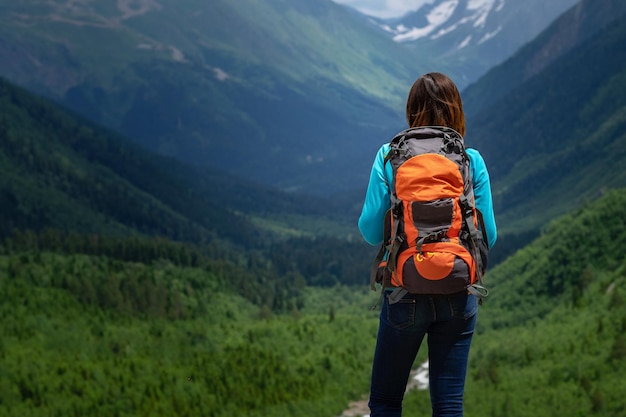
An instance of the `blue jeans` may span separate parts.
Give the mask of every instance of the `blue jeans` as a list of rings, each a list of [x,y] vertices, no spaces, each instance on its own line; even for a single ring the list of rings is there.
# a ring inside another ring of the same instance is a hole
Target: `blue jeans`
[[[447,296],[432,296],[407,294],[399,302],[390,305],[386,295],[381,311],[377,342],[373,364],[369,405],[372,417],[399,417],[402,413],[402,402],[412,365],[425,335],[428,334],[429,383],[433,417],[463,417],[463,396],[469,350],[475,326],[478,307],[477,297],[464,293]]]

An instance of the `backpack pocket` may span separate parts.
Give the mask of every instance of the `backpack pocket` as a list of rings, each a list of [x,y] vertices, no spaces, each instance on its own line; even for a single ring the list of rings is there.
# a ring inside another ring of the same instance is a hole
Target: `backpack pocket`
[[[460,244],[452,242],[439,242],[423,245],[420,251],[412,247],[403,252],[398,259],[398,267],[392,279],[392,285],[405,287],[410,293],[419,294],[452,294],[464,291],[471,283],[471,277],[474,271],[474,261],[467,249]]]

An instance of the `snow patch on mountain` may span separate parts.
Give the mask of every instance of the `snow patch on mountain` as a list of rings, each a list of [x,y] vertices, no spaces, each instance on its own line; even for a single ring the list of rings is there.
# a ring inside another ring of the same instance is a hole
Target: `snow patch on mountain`
[[[426,17],[428,24],[427,26],[419,28],[414,27],[409,29],[403,25],[399,25],[396,29],[400,33],[392,38],[397,42],[417,40],[418,39],[428,35],[437,28],[449,20],[454,13],[459,3],[459,0],[447,0],[434,7]]]
[[[500,24],[497,29],[491,32],[486,33],[478,42],[478,44],[481,44],[493,38],[502,30],[502,26]]]
[[[429,10],[425,5],[425,24],[407,26],[406,20],[393,26],[388,23],[384,23],[380,25],[384,30],[392,33],[395,42],[409,42],[430,36],[431,39],[436,39],[451,33],[463,27],[473,27],[474,31],[487,30],[487,21],[490,15],[502,11],[506,0],[440,0],[431,5]],[[496,36],[502,27],[483,35],[477,43],[482,43]],[[467,46],[471,40],[466,36],[458,47],[461,48]]]
[[[493,10],[494,6],[495,0],[469,0],[467,7],[467,11],[476,11],[476,13],[473,17],[475,18],[473,26],[477,28],[480,27],[484,27],[489,13]]]
[[[458,45],[458,47],[456,48],[461,49],[467,46],[470,42],[473,36],[469,35]]]

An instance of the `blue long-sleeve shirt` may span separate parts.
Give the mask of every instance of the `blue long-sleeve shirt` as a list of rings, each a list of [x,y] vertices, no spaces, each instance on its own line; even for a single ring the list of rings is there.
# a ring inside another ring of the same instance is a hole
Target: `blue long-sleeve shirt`
[[[390,149],[388,142],[380,148],[376,155],[372,168],[362,212],[358,221],[358,227],[364,239],[371,245],[377,245],[381,243],[383,238],[385,213],[390,208],[390,184],[392,184],[392,168],[390,163],[385,166],[384,159]],[[488,244],[491,249],[495,243],[497,238],[497,231],[494,214],[489,175],[484,160],[478,151],[468,147],[466,151],[470,160],[470,167],[473,183],[476,208],[482,213]]]

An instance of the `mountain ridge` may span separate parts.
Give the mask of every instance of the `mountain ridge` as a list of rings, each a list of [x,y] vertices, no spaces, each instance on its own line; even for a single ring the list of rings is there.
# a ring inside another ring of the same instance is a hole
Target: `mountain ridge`
[[[438,0],[424,4],[416,11],[399,18],[385,19],[368,19],[384,30],[397,42],[406,44],[415,53],[427,53],[435,58],[444,69],[452,75],[461,89],[474,82],[489,69],[507,59],[519,48],[539,34],[557,17],[575,4],[578,0],[565,0],[548,3],[536,0],[522,3],[500,0]]]
[[[398,45],[329,0],[319,2],[274,0],[260,5],[250,0],[244,8],[222,0],[208,4],[198,1],[180,3],[169,0],[139,2],[132,7],[134,14],[122,7],[79,0],[69,3],[48,3],[37,9],[28,4],[5,4],[0,6],[0,55],[11,58],[0,61],[0,74],[17,84],[51,98],[90,119],[115,130],[149,148],[192,164],[219,169],[285,189],[325,194],[352,187],[355,179],[339,160],[345,154],[349,164],[368,169],[357,137],[372,141],[395,129],[405,87],[423,64],[412,62]]]
[[[229,240],[236,244],[246,246],[266,243],[262,229],[252,223],[252,219],[274,219],[279,224],[294,223],[287,218],[296,214],[339,224],[348,223],[340,211],[328,210],[334,202],[310,196],[285,193],[217,171],[197,169],[147,150],[116,133],[96,125],[91,122],[0,78],[0,157],[3,169],[0,191],[4,221],[0,230],[0,235],[8,236],[13,228],[40,231],[46,227],[82,233],[99,233],[116,236],[139,234],[158,236],[200,244],[218,240]],[[301,224],[301,233],[307,229]]]
[[[482,108],[494,103],[513,89],[542,71],[559,57],[583,42],[626,13],[626,4],[617,0],[604,0],[600,3],[587,0],[582,0],[557,19],[542,33],[535,39],[525,45],[506,61],[494,67],[483,77],[470,85],[463,91],[464,101],[466,112],[470,118]]]

